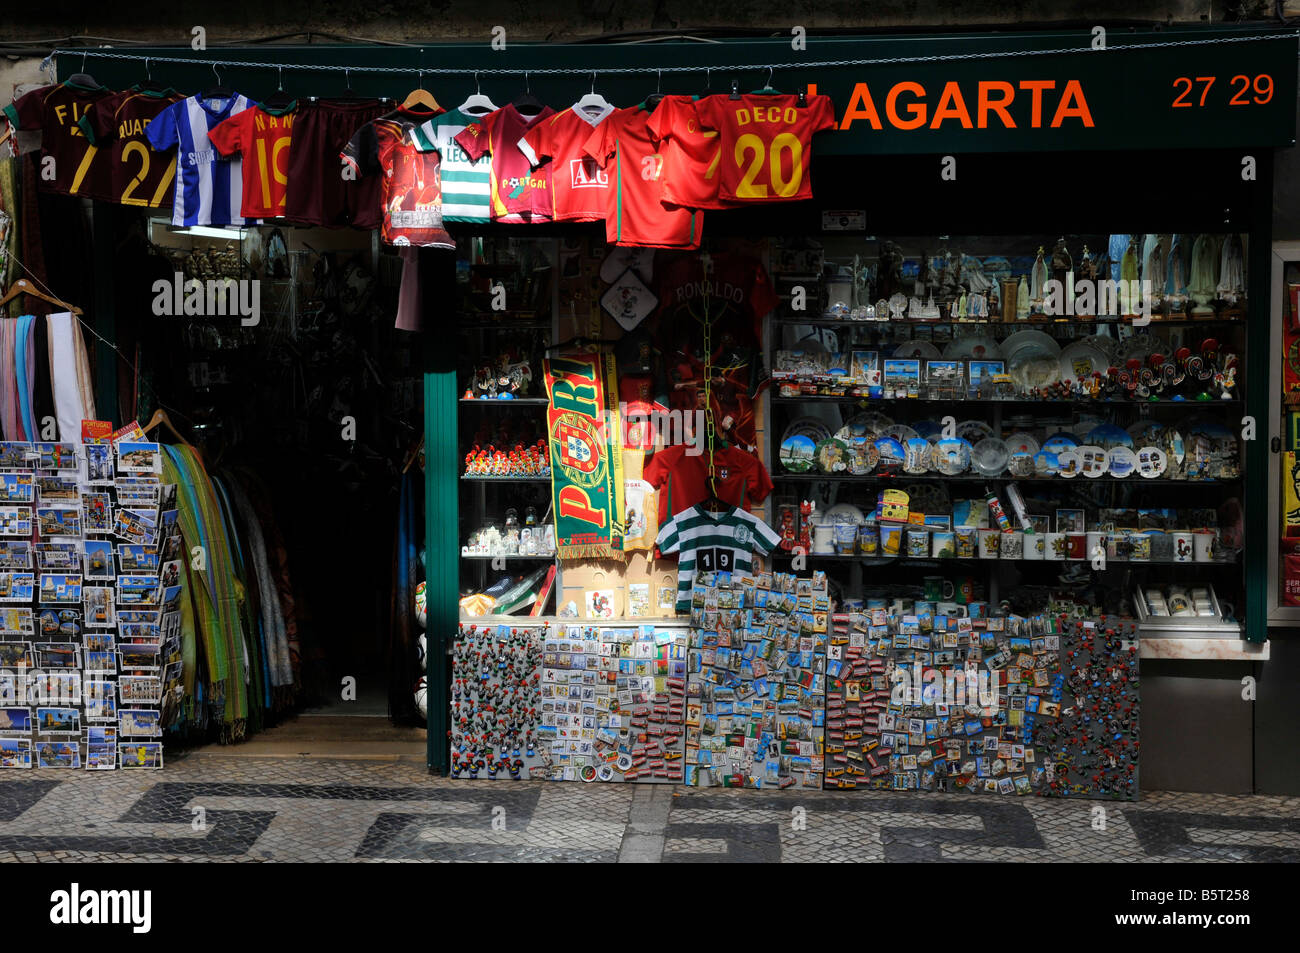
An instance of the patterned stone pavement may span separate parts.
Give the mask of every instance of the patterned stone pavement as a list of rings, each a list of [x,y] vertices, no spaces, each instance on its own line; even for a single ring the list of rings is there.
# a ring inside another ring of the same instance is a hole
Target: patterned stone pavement
[[[430,777],[420,764],[393,762],[292,759],[216,759],[192,756],[172,759],[163,772],[25,772],[0,775],[0,860],[37,861],[518,861],[811,862],[866,861],[1300,861],[1300,798],[1152,793],[1137,804],[953,795],[858,792],[752,792],[571,783],[452,781]]]

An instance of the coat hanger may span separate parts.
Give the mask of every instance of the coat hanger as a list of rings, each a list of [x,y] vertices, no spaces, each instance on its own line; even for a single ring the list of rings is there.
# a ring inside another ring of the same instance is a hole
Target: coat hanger
[[[295,99],[283,90],[283,66],[279,66],[279,84],[276,92],[259,104],[264,111],[282,111],[294,103]]]
[[[422,435],[417,442],[407,454],[401,469],[401,473],[406,473],[417,460],[425,445],[424,437]]]
[[[94,77],[85,71],[86,58],[87,54],[83,52],[83,57],[81,67],[81,71],[76,73],[69,77],[66,83],[88,87],[95,89],[99,89],[100,85],[94,78]]]
[[[13,282],[3,297],[0,297],[0,312],[10,302],[22,294],[37,298],[79,316],[83,314],[81,309],[58,298],[39,290],[27,278],[20,278]]]
[[[460,112],[468,115],[477,116],[485,115],[498,109],[491,99],[482,93],[477,70],[475,74],[476,92],[468,97],[458,108]]]
[[[214,62],[212,69],[217,80],[217,85],[211,87],[200,94],[202,99],[228,99],[235,95],[234,91],[223,84],[221,75],[218,70]]]
[[[662,82],[662,70],[657,70],[657,82],[656,91],[646,97],[645,104],[647,110],[653,111],[663,99],[664,95],[661,90]]]
[[[526,117],[532,117],[538,115],[545,107],[538,98],[531,93],[531,89],[529,73],[525,70],[525,81],[526,87],[525,92],[516,98],[512,104],[516,110]]]
[[[768,71],[767,80],[764,87],[754,91],[754,94],[763,95],[779,95],[781,92],[772,86],[773,67],[769,66]]]
[[[697,98],[704,98],[712,94],[711,81],[711,68],[706,68],[706,83],[703,91],[697,94]]]
[[[163,84],[153,80],[149,63],[149,58],[146,57],[144,61],[146,76],[146,82],[136,85],[139,92],[164,93],[169,90]]]
[[[150,420],[142,429],[147,435],[161,424],[176,440],[180,444],[191,449],[202,463],[202,457],[198,450],[183,438],[172,423],[166,411],[159,407],[154,413]]]
[[[588,94],[583,95],[574,105],[575,111],[599,112],[604,113],[614,108],[604,97],[595,91],[596,74],[593,70],[591,90]]]
[[[419,86],[411,91],[400,105],[400,109],[409,111],[418,109],[426,111],[441,112],[442,108],[432,94],[424,88],[424,72],[422,68],[419,72]]]

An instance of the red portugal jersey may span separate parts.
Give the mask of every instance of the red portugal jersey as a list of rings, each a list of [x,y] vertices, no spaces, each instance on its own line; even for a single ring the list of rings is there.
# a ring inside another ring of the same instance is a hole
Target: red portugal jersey
[[[343,159],[361,174],[383,174],[383,214],[380,234],[386,243],[399,246],[455,248],[455,242],[443,227],[440,164],[438,152],[419,152],[411,134],[416,125],[431,118],[433,114],[426,111],[407,111],[400,109],[363,126],[348,143],[341,154]]]
[[[809,170],[812,134],[835,126],[830,98],[822,94],[810,97],[804,107],[799,107],[796,95],[747,94],[735,99],[727,95],[713,95],[695,103],[696,115],[704,125],[719,132],[721,141],[720,178],[720,197],[725,200],[748,201],[793,201],[812,198]]]
[[[700,453],[691,454],[688,450],[697,449],[678,444],[656,451],[645,466],[642,478],[658,490],[659,520],[661,526],[674,515],[705,501],[710,494],[709,477],[709,456],[706,448]],[[718,496],[731,505],[749,509],[759,506],[773,490],[773,484],[766,468],[756,456],[734,446],[718,446],[713,453],[714,483]]]
[[[592,158],[583,152],[583,145],[596,127],[614,111],[613,107],[590,114],[574,106],[533,125],[518,143],[518,148],[535,168],[548,160],[552,207],[549,215],[556,221],[595,221],[604,217],[608,202],[609,176]]]
[[[534,168],[520,146],[521,140],[536,125],[554,115],[554,109],[546,106],[534,117],[525,117],[510,103],[464,129],[454,137],[472,162],[486,154],[491,153],[491,198],[492,220],[500,222],[536,222],[549,220],[552,208],[549,167]]]
[[[293,123],[297,105],[295,101],[283,110],[269,111],[259,105],[242,111],[224,120],[208,133],[209,138],[226,159],[240,153],[242,159],[242,194],[241,215],[246,218],[274,218],[284,216],[288,177],[288,162]]]
[[[616,111],[591,133],[583,148],[612,178],[605,214],[607,241],[615,245],[694,249],[699,247],[702,228],[702,214],[692,209],[666,206],[661,202],[663,157],[648,126],[652,114],[639,105]]]
[[[177,160],[176,152],[160,153],[153,150],[144,133],[151,120],[165,109],[186,97],[171,89],[163,91],[131,89],[115,93],[99,101],[82,116],[79,126],[92,144],[103,154],[99,160],[107,164],[108,190],[107,201],[129,206],[155,208],[172,208]]]
[[[109,198],[107,165],[79,125],[81,117],[95,105],[113,94],[105,87],[95,89],[65,82],[32,90],[4,108],[4,114],[15,129],[43,131],[39,184],[41,190],[102,199]]]
[[[653,113],[648,124],[651,134],[657,139],[663,156],[662,199],[665,203],[700,209],[718,209],[732,207],[737,203],[724,201],[719,197],[721,140],[717,131],[703,126],[695,110],[696,98],[688,96],[667,96]]]

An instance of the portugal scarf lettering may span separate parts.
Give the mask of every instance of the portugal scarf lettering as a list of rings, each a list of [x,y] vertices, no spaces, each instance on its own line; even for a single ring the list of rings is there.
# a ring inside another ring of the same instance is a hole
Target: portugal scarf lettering
[[[595,558],[621,555],[624,529],[621,488],[623,481],[617,405],[617,378],[614,354],[597,351],[573,351],[548,357],[544,365],[548,400],[547,423],[550,449],[557,549],[560,558]]]

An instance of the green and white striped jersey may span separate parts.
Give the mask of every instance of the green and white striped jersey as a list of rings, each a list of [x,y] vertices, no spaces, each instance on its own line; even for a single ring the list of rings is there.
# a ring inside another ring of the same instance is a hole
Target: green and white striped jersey
[[[779,535],[760,519],[734,506],[715,515],[699,506],[693,506],[677,514],[661,528],[656,542],[661,554],[679,553],[676,611],[689,612],[693,581],[697,571],[752,572],[752,553],[769,554],[780,541]]]
[[[444,222],[486,222],[490,220],[491,168],[491,156],[484,156],[472,161],[454,137],[469,125],[477,122],[482,118],[453,109],[432,118],[412,130],[412,137],[418,150],[424,152],[439,151],[442,194],[442,214]]]

